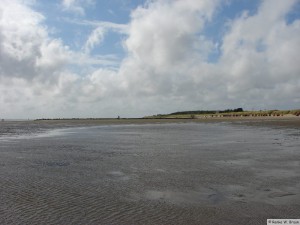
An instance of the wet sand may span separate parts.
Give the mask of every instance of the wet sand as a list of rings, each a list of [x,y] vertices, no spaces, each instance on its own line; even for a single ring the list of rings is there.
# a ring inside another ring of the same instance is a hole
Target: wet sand
[[[300,218],[300,119],[252,120],[217,120],[212,121],[186,120],[134,120],[70,121],[6,122],[0,123],[0,224],[266,224],[266,218]]]
[[[8,121],[0,122],[0,138],[4,136],[34,135],[38,133],[44,132],[48,130],[61,128],[80,127],[100,126],[105,125],[111,125],[134,124],[154,124],[177,123],[215,123],[226,122],[234,124],[238,124],[250,126],[285,127],[300,128],[300,117],[226,117],[228,118],[223,117],[221,118],[217,118],[183,119],[78,119],[74,120],[70,119],[66,120],[62,119],[58,120],[40,120]]]

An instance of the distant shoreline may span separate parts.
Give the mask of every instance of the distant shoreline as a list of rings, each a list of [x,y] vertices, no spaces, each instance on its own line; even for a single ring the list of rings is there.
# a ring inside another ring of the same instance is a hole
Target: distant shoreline
[[[199,120],[206,119],[244,119],[272,119],[285,118],[283,119],[290,118],[300,118],[300,109],[292,110],[271,110],[249,111],[235,111],[236,109],[233,110],[225,111],[186,111],[168,114],[160,114],[135,118],[116,117],[112,118],[91,117],[83,118],[49,118],[27,119],[0,119],[0,122],[17,121],[21,122],[32,121],[93,121],[108,121],[141,120],[162,120],[166,119],[167,120],[174,119],[178,120],[183,119],[183,120],[190,119],[201,119]],[[207,114],[206,112],[211,112]],[[243,108],[237,108],[242,109]]]
[[[152,124],[175,123],[187,123],[191,122],[195,123],[216,122],[237,122],[248,123],[277,124],[279,123],[284,124],[299,124],[300,128],[300,116],[283,115],[285,116],[255,116],[243,117],[239,116],[227,117],[207,117],[201,116],[193,118],[189,117],[173,118],[170,117],[166,118],[123,118],[119,119],[115,118],[75,118],[71,119],[67,118],[55,119],[42,119],[34,120],[12,121],[5,121],[1,123],[10,123],[12,122],[28,124],[47,124],[53,126],[78,126],[111,125],[134,124]]]

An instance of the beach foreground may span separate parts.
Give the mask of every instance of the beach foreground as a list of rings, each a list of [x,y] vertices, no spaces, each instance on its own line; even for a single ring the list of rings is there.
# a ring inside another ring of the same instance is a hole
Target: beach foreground
[[[0,191],[0,224],[266,224],[267,218],[300,218],[300,120],[297,118],[287,119],[220,120],[117,120],[39,121],[5,122],[0,123],[0,175],[1,182]]]

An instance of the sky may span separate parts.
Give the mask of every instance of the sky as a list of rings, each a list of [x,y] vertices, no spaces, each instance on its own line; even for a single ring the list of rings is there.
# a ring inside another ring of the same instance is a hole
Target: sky
[[[0,118],[17,118],[21,119],[91,117],[139,117],[188,110],[218,110],[241,107],[247,110],[282,109],[300,109],[300,0],[294,0],[109,0],[0,0]]]

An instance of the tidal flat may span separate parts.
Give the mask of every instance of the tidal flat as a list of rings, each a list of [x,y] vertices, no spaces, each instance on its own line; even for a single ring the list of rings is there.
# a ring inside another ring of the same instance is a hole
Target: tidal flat
[[[0,224],[150,224],[266,224],[267,218],[300,218],[300,119],[290,119],[262,120],[258,119],[248,120],[126,120],[33,121],[5,122],[0,123]]]

